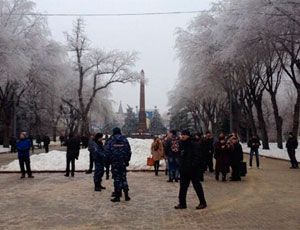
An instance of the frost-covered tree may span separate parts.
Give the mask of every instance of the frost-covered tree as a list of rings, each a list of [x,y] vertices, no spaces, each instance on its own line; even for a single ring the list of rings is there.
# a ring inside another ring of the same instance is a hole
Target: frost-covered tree
[[[71,34],[67,34],[67,39],[70,53],[73,55],[73,68],[77,76],[75,76],[78,82],[77,92],[78,104],[72,106],[77,107],[81,117],[81,133],[84,134],[89,132],[89,116],[91,108],[95,100],[96,95],[101,91],[106,89],[113,84],[118,83],[126,83],[136,81],[138,76],[139,75],[131,70],[135,63],[136,59],[136,53],[132,52],[123,52],[115,50],[107,52],[103,50],[95,49],[91,48],[91,47],[84,31],[84,21],[80,18],[77,19]]]
[[[164,126],[163,121],[159,112],[156,108],[153,115],[153,116],[151,120],[149,128],[149,132],[154,135],[158,135],[165,134],[167,130],[168,129]]]
[[[137,132],[138,128],[138,120],[136,114],[134,112],[132,107],[128,106],[126,115],[124,125],[122,129],[123,133],[129,136],[133,133]]]
[[[298,1],[278,0],[224,0],[213,5],[210,12],[203,13],[196,17],[186,29],[178,29],[176,46],[181,66],[179,74],[179,81],[169,99],[172,111],[185,111],[191,113],[195,128],[200,125],[198,120],[202,120],[201,128],[207,126],[206,118],[211,118],[210,124],[213,120],[217,126],[222,127],[221,122],[229,119],[220,119],[232,114],[230,118],[232,126],[231,131],[247,133],[258,131],[262,139],[264,148],[268,150],[269,131],[276,133],[276,138],[279,148],[282,148],[283,107],[278,101],[283,101],[281,92],[289,79],[295,87],[296,93],[293,120],[293,132],[298,133],[300,105],[299,88],[300,46],[299,37],[300,5]],[[208,113],[207,107],[208,103],[210,108],[220,107],[221,113]],[[273,108],[274,126],[270,126],[269,105]],[[289,118],[284,122],[289,122]]]

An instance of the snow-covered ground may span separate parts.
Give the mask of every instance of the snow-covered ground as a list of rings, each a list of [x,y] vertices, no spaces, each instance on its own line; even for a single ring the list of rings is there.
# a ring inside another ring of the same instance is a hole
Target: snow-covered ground
[[[0,153],[8,152],[11,150],[8,148],[4,148],[1,144],[0,147]]]
[[[60,151],[50,151],[48,154],[44,153],[36,155],[31,155],[31,166],[32,170],[41,170],[39,171],[48,170],[65,170],[66,164],[66,152]],[[149,169],[153,168],[146,165],[147,157],[150,156],[150,151],[152,140],[130,139],[129,137],[129,141],[132,149],[132,157],[130,162],[129,169],[135,169],[133,170],[144,169]],[[89,166],[89,153],[87,149],[82,149],[80,152],[79,158],[76,162],[76,170],[87,170]],[[19,170],[19,164],[18,160],[15,160],[8,165],[0,167],[0,171],[12,171]],[[165,165],[164,161],[161,161],[161,165]]]
[[[285,149],[285,144],[284,142],[284,147],[283,149],[279,149],[277,146],[277,143],[271,143],[269,144],[270,150],[264,150],[261,148],[260,147],[259,152],[260,156],[264,156],[269,157],[280,159],[289,160],[289,156],[288,155],[286,147]],[[243,151],[248,153],[250,152],[250,148],[247,147],[247,144],[242,144],[243,150]],[[300,159],[299,154],[299,152],[300,150],[297,150],[296,152],[296,156],[299,162]]]

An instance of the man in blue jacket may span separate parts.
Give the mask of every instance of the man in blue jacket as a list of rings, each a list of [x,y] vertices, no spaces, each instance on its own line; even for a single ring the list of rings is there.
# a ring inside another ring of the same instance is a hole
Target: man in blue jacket
[[[34,176],[32,176],[32,172],[30,166],[30,153],[31,144],[30,140],[26,138],[24,133],[23,132],[20,136],[20,139],[17,144],[18,157],[21,171],[22,174],[21,179],[25,178],[26,171],[24,166],[26,165],[27,175],[28,173],[28,178],[34,178]]]
[[[115,202],[120,202],[120,198],[122,193],[122,188],[125,195],[125,200],[129,202],[130,198],[128,195],[129,188],[128,186],[126,172],[126,168],[129,164],[131,157],[131,149],[128,140],[121,134],[121,130],[118,128],[113,128],[113,134],[110,139],[108,139],[105,146],[106,154],[112,166],[112,174],[114,181],[114,192],[115,198],[110,201]]]

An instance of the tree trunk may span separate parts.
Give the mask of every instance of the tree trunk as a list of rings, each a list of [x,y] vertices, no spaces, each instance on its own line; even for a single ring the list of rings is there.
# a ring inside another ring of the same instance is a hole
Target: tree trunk
[[[6,118],[5,122],[4,120],[3,129],[3,147],[8,148],[9,146],[9,141],[11,134],[11,120]]]
[[[273,107],[275,123],[276,123],[277,139],[277,144],[278,148],[283,149],[283,145],[282,130],[283,119],[282,118],[279,114],[278,103],[277,105],[276,95],[272,93],[270,93],[272,105]]]
[[[257,112],[257,117],[259,125],[259,128],[261,132],[261,137],[263,145],[263,149],[269,149],[269,144],[268,135],[266,127],[266,123],[264,119],[262,105],[262,95],[258,95],[260,96],[257,96],[254,102]]]
[[[82,115],[81,128],[81,135],[89,135],[89,124],[88,115],[89,114],[85,113]]]
[[[53,127],[53,141],[56,142],[57,132],[57,127],[55,124]]]
[[[300,87],[298,87],[297,92],[297,98],[296,103],[294,107],[293,125],[293,132],[296,138],[298,139],[298,132],[299,124],[300,108]]]
[[[256,134],[257,132],[256,124],[255,123],[254,116],[252,110],[252,109],[251,107],[249,114],[248,114],[251,126],[251,128],[252,134]]]

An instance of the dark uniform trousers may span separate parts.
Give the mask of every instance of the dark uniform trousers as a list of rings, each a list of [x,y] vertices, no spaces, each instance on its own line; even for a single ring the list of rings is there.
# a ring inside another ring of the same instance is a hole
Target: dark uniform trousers
[[[102,182],[102,178],[104,173],[104,166],[103,162],[96,160],[95,163],[94,181],[96,183],[100,183]]]
[[[124,193],[129,191],[129,188],[127,180],[127,174],[126,167],[124,166],[116,166],[112,165],[112,174],[114,181],[114,186],[115,192],[121,192],[123,188]]]
[[[206,204],[206,203],[203,190],[202,185],[200,182],[200,176],[201,170],[199,169],[200,170],[195,170],[181,171],[180,183],[179,201],[181,205],[186,206],[186,201],[187,191],[190,184],[191,181],[192,183],[197,195],[200,202],[200,204]]]

